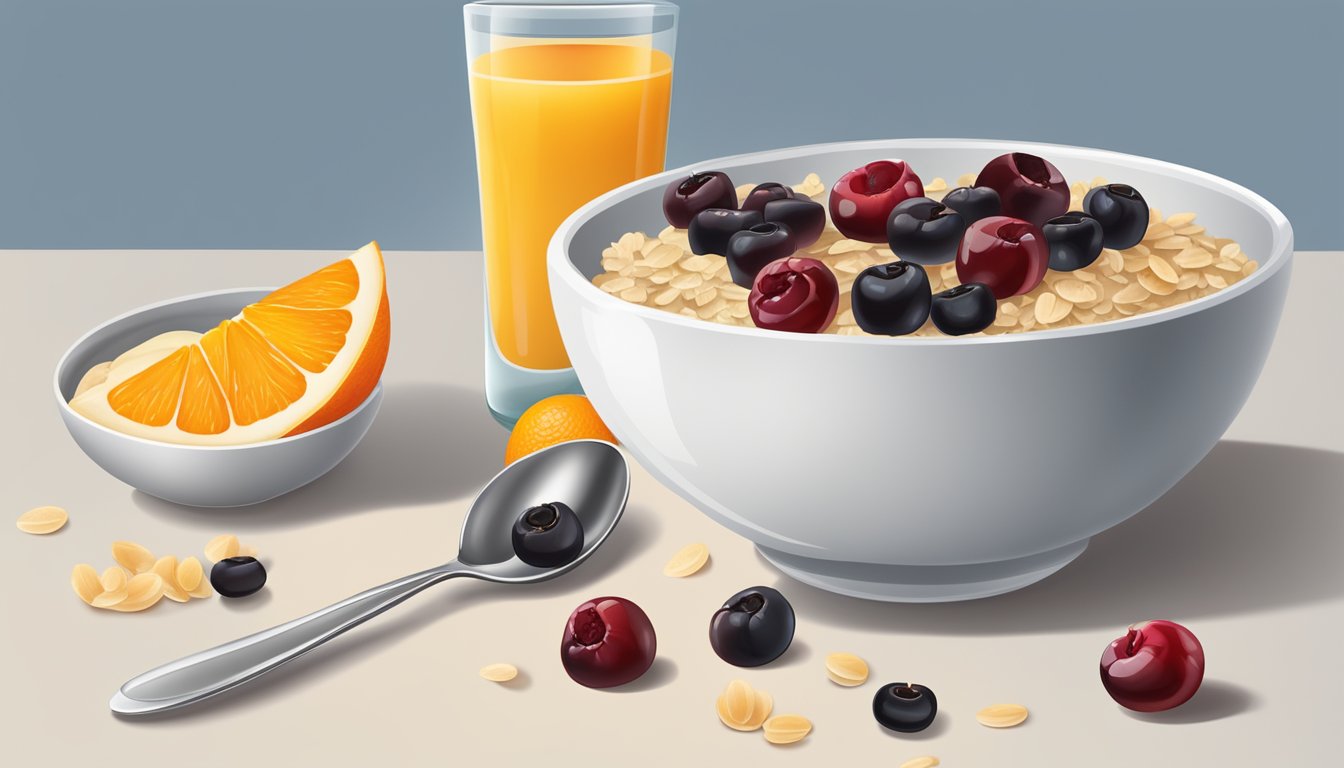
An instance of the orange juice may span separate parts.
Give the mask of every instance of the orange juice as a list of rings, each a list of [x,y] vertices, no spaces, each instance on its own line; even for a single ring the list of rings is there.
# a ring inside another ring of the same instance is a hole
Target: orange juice
[[[498,47],[469,63],[480,191],[490,321],[496,345],[505,360],[527,369],[552,370],[569,367],[552,309],[545,264],[546,247],[556,227],[581,204],[620,185],[663,170],[672,70],[672,57],[656,48],[620,42],[598,43],[567,40]]]

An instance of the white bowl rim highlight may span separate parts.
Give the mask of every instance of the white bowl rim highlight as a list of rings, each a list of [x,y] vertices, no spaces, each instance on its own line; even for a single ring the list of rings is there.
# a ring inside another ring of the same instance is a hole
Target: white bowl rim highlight
[[[1266,281],[1290,260],[1291,225],[1281,211],[1262,196],[1238,184],[1206,172],[1173,163],[1119,152],[1070,145],[990,139],[913,138],[828,142],[726,156],[679,167],[625,184],[583,205],[562,222],[548,246],[548,272],[577,289],[597,294],[593,300],[624,308],[650,320],[730,334],[795,340],[801,343],[878,345],[883,346],[954,346],[1021,343],[1082,336],[1137,328],[1188,315],[1230,300]],[[1020,151],[1082,159],[1100,159],[1127,165],[1227,193],[1253,205],[1274,231],[1270,249],[1251,275],[1210,295],[1172,307],[1105,322],[1056,329],[985,336],[892,337],[794,333],[723,324],[691,318],[623,300],[598,288],[578,269],[567,253],[579,224],[618,198],[657,188],[671,180],[694,171],[737,164],[795,160],[810,154],[839,150],[872,151],[875,155],[901,149],[995,149],[1002,153]]]
[[[378,398],[383,388],[381,378],[363,402],[341,418],[315,429],[298,434],[261,442],[214,446],[181,444],[152,440],[123,433],[92,421],[70,408],[60,389],[61,373],[66,369],[70,356],[91,337],[108,327],[149,311],[162,307],[224,295],[251,293],[270,293],[277,289],[272,286],[224,289],[191,294],[159,301],[129,310],[99,324],[82,335],[68,347],[57,363],[52,379],[54,396],[63,412],[78,420],[88,427],[122,439],[142,444],[177,449],[214,452],[243,450],[292,442],[333,429],[352,419]]]

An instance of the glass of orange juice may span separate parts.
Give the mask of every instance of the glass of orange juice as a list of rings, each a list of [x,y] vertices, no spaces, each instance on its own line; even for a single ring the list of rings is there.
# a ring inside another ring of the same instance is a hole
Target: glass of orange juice
[[[667,2],[518,3],[487,0],[463,6],[485,255],[487,404],[497,420],[510,427],[527,407],[546,396],[581,391],[569,363],[553,313],[545,263],[546,246],[558,225],[580,205],[622,184],[663,170],[678,7]]]

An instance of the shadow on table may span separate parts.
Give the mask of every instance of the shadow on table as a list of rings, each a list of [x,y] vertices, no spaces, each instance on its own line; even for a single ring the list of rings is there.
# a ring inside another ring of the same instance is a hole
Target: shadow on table
[[[1094,628],[1121,629],[1129,623],[1157,617],[1187,622],[1204,617],[1232,615],[1340,598],[1344,593],[1344,453],[1258,443],[1223,441],[1179,484],[1149,508],[1111,530],[1097,535],[1079,560],[1041,582],[1006,595],[972,601],[935,604],[879,603],[832,594],[781,576],[775,585],[791,599],[799,615],[834,626],[900,633],[982,635],[1060,631]]]
[[[408,383],[387,385],[380,412],[363,440],[339,466],[309,485],[270,501],[247,507],[224,510],[195,508],[171,503],[137,491],[130,494],[134,504],[152,515],[199,522],[216,528],[223,520],[240,532],[311,523],[382,508],[441,502],[474,494],[501,469],[507,433],[491,418],[480,391],[442,384]]]
[[[389,651],[397,641],[424,630],[443,619],[451,621],[453,614],[482,604],[572,595],[576,603],[590,594],[595,586],[653,545],[659,534],[660,520],[653,510],[636,506],[627,510],[609,538],[586,562],[561,579],[526,585],[503,585],[455,578],[450,585],[437,587],[385,616],[376,617],[368,627],[355,627],[350,633],[284,665],[249,684],[187,708],[141,717],[114,716],[131,724],[147,724],[204,718],[250,707],[262,698],[293,696],[322,675],[340,674],[340,667]],[[677,676],[677,665],[669,660],[650,669],[650,679],[621,687],[631,693],[657,689],[672,682]],[[525,680],[516,687],[524,688],[531,684]],[[346,596],[332,595],[333,602]]]
[[[1252,711],[1260,706],[1260,698],[1248,688],[1226,681],[1205,678],[1192,698],[1186,703],[1174,709],[1161,712],[1147,713],[1136,712],[1117,706],[1120,711],[1135,720],[1158,724],[1189,724],[1207,722],[1224,719]]]

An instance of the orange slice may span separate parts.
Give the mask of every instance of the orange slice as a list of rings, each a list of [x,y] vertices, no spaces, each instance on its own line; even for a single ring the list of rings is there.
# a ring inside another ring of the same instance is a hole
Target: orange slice
[[[91,373],[70,405],[75,411],[100,424],[126,434],[164,442],[199,445],[230,445],[258,442],[309,431],[343,417],[363,402],[378,383],[388,354],[390,320],[382,254],[374,242],[345,258],[275,291],[203,334],[180,331],[157,336]]]

